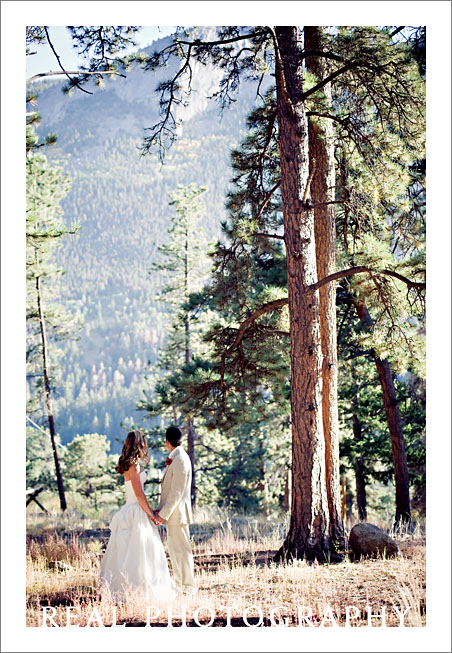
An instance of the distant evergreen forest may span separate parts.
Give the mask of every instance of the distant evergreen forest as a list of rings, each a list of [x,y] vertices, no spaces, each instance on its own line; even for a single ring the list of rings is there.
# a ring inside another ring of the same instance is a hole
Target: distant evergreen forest
[[[162,166],[157,157],[142,157],[139,150],[144,132],[142,128],[152,124],[153,116],[147,117],[143,103],[122,100],[116,91],[124,81],[131,83],[139,71],[131,70],[127,80],[108,81],[105,89],[96,90],[94,96],[66,97],[52,84],[37,86],[39,94],[37,106],[42,119],[37,131],[43,136],[50,132],[57,132],[58,143],[45,151],[50,164],[61,167],[72,180],[71,189],[62,204],[67,224],[77,221],[80,225],[79,234],[66,238],[57,255],[57,263],[67,271],[60,281],[59,295],[69,310],[82,313],[84,325],[76,337],[58,344],[59,352],[54,351],[55,405],[57,428],[64,444],[78,434],[97,432],[106,434],[111,442],[111,453],[119,453],[126,428],[143,420],[143,414],[135,410],[146,384],[145,375],[151,379],[157,354],[164,344],[165,307],[155,299],[162,280],[158,272],[149,273],[159,245],[166,241],[171,213],[168,194],[180,184],[207,185],[205,231],[210,241],[218,239],[220,223],[226,216],[224,204],[231,173],[229,154],[246,133],[246,120],[255,92],[250,86],[221,118],[214,102],[200,109],[192,119],[184,122],[183,132]],[[62,120],[59,114],[64,102],[71,103]]]

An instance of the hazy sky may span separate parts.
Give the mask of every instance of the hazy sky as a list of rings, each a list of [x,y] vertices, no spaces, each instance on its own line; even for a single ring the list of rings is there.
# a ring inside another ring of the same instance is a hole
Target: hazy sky
[[[78,62],[77,52],[72,48],[72,40],[66,27],[60,26],[55,27],[49,27],[49,32],[51,41],[61,60],[63,67],[67,70],[77,70]],[[26,57],[26,62],[27,78],[39,73],[59,70],[59,66],[55,56],[48,45],[33,45],[30,50],[37,53]],[[172,33],[176,30],[176,26],[154,26],[152,27],[142,27],[135,35],[135,39],[141,48],[148,46],[154,41],[167,35]],[[131,48],[131,52],[135,48]]]

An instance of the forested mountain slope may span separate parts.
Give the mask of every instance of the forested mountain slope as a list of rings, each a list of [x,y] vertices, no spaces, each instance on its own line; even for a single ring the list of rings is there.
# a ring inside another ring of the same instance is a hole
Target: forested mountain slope
[[[59,144],[45,151],[50,162],[63,168],[72,179],[72,187],[63,204],[65,221],[80,223],[79,235],[67,237],[58,252],[58,262],[66,271],[60,282],[59,292],[67,307],[84,314],[84,326],[77,339],[58,344],[63,352],[56,370],[56,406],[57,426],[64,444],[79,433],[104,432],[112,442],[112,453],[121,448],[114,439],[124,435],[119,423],[143,418],[134,410],[144,385],[144,374],[152,376],[152,364],[164,341],[164,307],[155,300],[159,283],[158,273],[148,274],[158,247],[167,237],[171,208],[168,204],[168,193],[180,184],[207,185],[205,230],[210,241],[218,237],[220,221],[225,218],[224,199],[230,176],[229,156],[231,148],[237,145],[246,131],[246,116],[255,100],[256,88],[251,82],[221,119],[214,99],[206,100],[217,88],[219,73],[204,65],[194,71],[194,90],[189,108],[182,109],[184,121],[178,142],[168,154],[163,167],[156,156],[142,157],[139,149],[146,129],[158,121],[158,95],[154,90],[158,82],[170,77],[172,65],[158,73],[132,68],[125,79],[106,80],[103,88],[91,85],[92,96],[75,89],[70,96],[62,94],[62,83],[41,86],[37,106],[42,118],[38,130],[42,136],[56,131]],[[155,47],[163,47],[168,39],[161,39]]]

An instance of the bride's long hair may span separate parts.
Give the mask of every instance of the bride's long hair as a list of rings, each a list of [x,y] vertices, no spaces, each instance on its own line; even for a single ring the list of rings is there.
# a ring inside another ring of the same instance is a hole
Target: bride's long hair
[[[116,471],[121,474],[128,470],[131,466],[136,464],[140,459],[144,464],[148,464],[150,460],[145,434],[137,429],[128,433],[126,437],[118,463],[116,467]]]

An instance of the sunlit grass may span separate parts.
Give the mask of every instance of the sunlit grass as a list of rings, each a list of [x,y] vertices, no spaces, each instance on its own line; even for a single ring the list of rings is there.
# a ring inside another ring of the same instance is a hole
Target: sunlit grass
[[[320,626],[326,610],[330,607],[338,625],[345,626],[346,606],[356,606],[359,616],[350,620],[353,626],[367,626],[367,604],[377,615],[386,606],[386,625],[399,626],[399,620],[394,605],[402,612],[408,608],[405,626],[425,626],[425,544],[420,527],[413,533],[407,531],[397,538],[402,553],[397,558],[369,560],[353,563],[347,560],[337,565],[321,565],[298,561],[287,564],[271,563],[271,554],[282,544],[288,519],[234,516],[220,509],[201,509],[197,512],[192,534],[199,592],[194,598],[182,597],[171,604],[172,615],[181,615],[185,605],[188,625],[196,625],[193,620],[197,607],[209,606],[215,619],[214,625],[225,626],[227,612],[235,625],[245,625],[241,618],[248,607],[249,622],[260,615],[252,605],[261,609],[265,625],[270,625],[269,616],[271,608],[284,606],[274,617],[288,615],[290,625],[297,625],[297,606],[305,606],[312,611],[311,624]],[[74,533],[64,537],[53,532],[38,539],[29,538],[27,544],[27,624],[34,627],[42,624],[42,606],[54,607],[50,612],[58,626],[66,625],[66,606],[72,606],[72,622],[85,626],[99,626],[98,615],[104,625],[111,625],[115,605],[117,622],[132,625],[146,625],[146,604],[160,609],[160,616],[150,622],[166,626],[168,618],[168,606],[154,601],[145,601],[131,591],[126,603],[115,604],[105,592],[101,597],[98,591],[99,566],[106,543],[106,536],[84,538]],[[210,612],[202,609],[197,617],[202,624],[210,620]],[[381,619],[373,619],[373,626],[381,626]],[[331,619],[325,619],[324,626],[331,626]],[[52,520],[47,516],[47,528]]]

